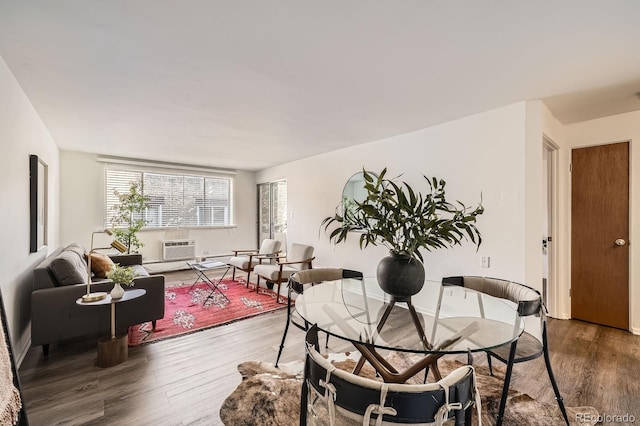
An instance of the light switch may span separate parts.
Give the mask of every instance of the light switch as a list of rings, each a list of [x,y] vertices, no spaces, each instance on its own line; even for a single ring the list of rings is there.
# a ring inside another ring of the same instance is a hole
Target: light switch
[[[481,267],[488,268],[490,267],[490,257],[488,256],[483,256],[482,259],[481,263]]]

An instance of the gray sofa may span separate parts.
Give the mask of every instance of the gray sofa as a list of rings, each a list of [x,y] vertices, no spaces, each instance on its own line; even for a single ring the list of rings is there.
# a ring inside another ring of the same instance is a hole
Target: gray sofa
[[[87,266],[83,248],[76,243],[56,250],[34,269],[33,291],[31,298],[31,332],[32,346],[42,345],[44,354],[48,356],[49,344],[75,338],[109,336],[110,330],[110,306],[81,306],[76,304],[76,300],[86,293]],[[154,329],[156,321],[164,317],[164,275],[149,275],[142,265],[142,256],[138,254],[108,256],[115,262],[123,266],[132,266],[138,273],[134,288],[145,289],[146,293],[143,297],[116,305],[116,328],[118,333],[125,333],[129,326],[151,321]],[[101,291],[108,292],[114,287],[110,279],[92,278],[91,292]]]

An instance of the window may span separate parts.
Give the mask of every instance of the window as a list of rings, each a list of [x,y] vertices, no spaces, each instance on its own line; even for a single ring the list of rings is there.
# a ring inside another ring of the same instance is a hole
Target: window
[[[128,192],[131,182],[142,182],[142,193],[149,198],[149,206],[143,214],[147,222],[146,228],[163,227],[187,227],[228,226],[233,224],[233,178],[203,176],[130,170],[124,170],[105,168],[106,194],[105,226],[110,226],[113,213],[113,206],[119,201],[114,191],[121,193]]]
[[[280,181],[258,184],[258,195],[259,199],[258,206],[259,234],[259,240],[258,245],[264,238],[275,238],[277,234],[287,232],[287,183],[285,179]]]

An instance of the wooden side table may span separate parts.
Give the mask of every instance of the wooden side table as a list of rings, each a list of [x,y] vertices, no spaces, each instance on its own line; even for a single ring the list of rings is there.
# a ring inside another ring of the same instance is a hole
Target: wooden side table
[[[128,349],[127,334],[116,336],[115,329],[115,308],[116,304],[126,302],[143,296],[147,293],[145,289],[135,289],[131,290],[126,290],[122,298],[116,299],[112,299],[109,293],[105,299],[92,302],[83,302],[82,298],[76,299],[76,304],[83,306],[92,306],[111,305],[111,337],[98,341],[98,349],[97,366],[104,368],[114,366],[127,360],[128,354]]]

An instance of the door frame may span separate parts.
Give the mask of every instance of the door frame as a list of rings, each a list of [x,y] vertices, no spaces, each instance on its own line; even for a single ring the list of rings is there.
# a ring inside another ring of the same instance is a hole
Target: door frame
[[[559,283],[559,273],[558,269],[559,261],[559,239],[558,225],[560,216],[559,211],[559,192],[558,188],[560,180],[559,167],[559,159],[560,147],[548,136],[543,133],[543,147],[547,152],[547,184],[547,188],[545,192],[547,195],[547,209],[548,227],[552,240],[547,246],[548,270],[547,293],[547,308],[551,317],[560,318],[560,295],[561,289]]]
[[[629,259],[628,263],[629,273],[628,287],[629,299],[629,320],[628,329],[632,334],[640,335],[640,329],[634,328],[634,292],[633,281],[634,283],[633,266],[633,248],[632,243],[634,230],[633,223],[633,191],[634,187],[633,182],[634,177],[633,166],[633,150],[634,146],[632,138],[626,138],[617,140],[572,145],[568,147],[568,162],[569,166],[567,204],[569,231],[568,243],[569,249],[569,265],[571,265],[573,250],[571,246],[571,233],[573,229],[572,216],[572,204],[571,199],[573,190],[571,172],[570,173],[572,152],[575,149],[587,148],[620,143],[629,143],[629,210],[628,214],[629,226],[629,234],[628,238],[629,252]],[[568,278],[569,285],[567,289],[569,314],[572,319],[571,302],[570,296],[572,284],[571,267],[569,266]]]

